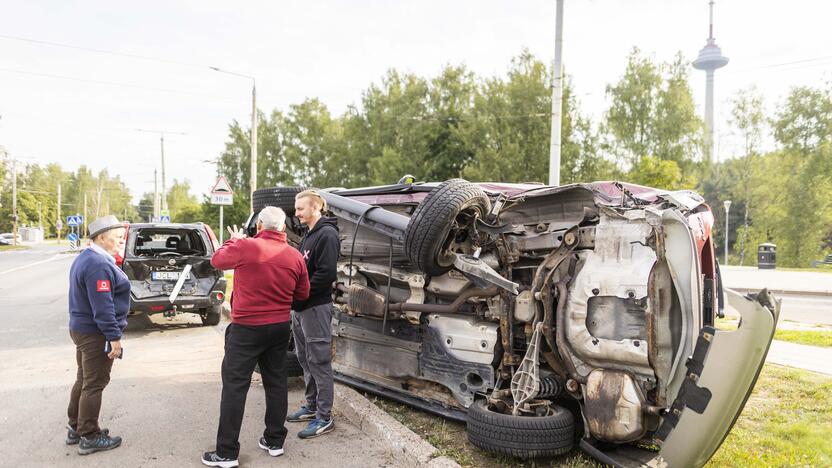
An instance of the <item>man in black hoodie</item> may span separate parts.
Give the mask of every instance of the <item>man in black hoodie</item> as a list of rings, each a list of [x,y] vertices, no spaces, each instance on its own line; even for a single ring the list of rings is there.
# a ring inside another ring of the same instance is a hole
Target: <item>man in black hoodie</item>
[[[304,372],[306,404],[286,419],[290,422],[300,422],[309,421],[308,426],[297,435],[303,439],[315,437],[334,430],[334,423],[331,413],[333,401],[333,376],[331,362],[331,344],[332,292],[337,275],[337,262],[340,250],[340,241],[335,218],[321,217],[327,203],[315,190],[307,190],[297,194],[295,202],[295,216],[309,229],[301,242],[299,249],[306,262],[310,283],[310,294],[307,300],[293,303],[292,326],[297,357]]]

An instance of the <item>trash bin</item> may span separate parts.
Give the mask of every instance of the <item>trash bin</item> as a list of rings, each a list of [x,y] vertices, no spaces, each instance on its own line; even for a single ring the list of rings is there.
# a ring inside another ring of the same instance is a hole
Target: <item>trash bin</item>
[[[758,269],[776,269],[776,245],[772,243],[763,243],[758,245]]]

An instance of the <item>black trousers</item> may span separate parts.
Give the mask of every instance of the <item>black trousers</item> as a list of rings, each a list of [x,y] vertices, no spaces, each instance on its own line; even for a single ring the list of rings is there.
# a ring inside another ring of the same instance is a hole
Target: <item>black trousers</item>
[[[225,334],[225,354],[222,364],[222,392],[216,450],[219,456],[235,459],[239,457],[239,436],[245,409],[245,403],[255,365],[259,364],[266,397],[265,429],[263,436],[270,445],[283,446],[287,432],[285,427],[288,399],[285,367],[286,355],[291,328],[290,322],[258,326],[246,326],[232,323],[227,328]]]

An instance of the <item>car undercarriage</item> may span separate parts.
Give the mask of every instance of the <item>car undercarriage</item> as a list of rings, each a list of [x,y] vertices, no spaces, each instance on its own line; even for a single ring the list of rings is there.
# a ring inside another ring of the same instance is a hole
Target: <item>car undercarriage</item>
[[[753,329],[732,336],[715,331],[715,319],[725,305],[711,240],[712,213],[695,192],[667,192],[613,181],[557,187],[525,184],[474,184],[457,178],[437,184],[408,184],[360,189],[321,191],[338,223],[342,239],[333,320],[333,367],[341,381],[467,423],[470,442],[484,449],[523,458],[559,455],[578,445],[604,463],[683,466],[704,464],[718,447],[743,405],[766,354],[780,305],[766,290],[753,297],[728,296]],[[735,396],[724,390],[720,396],[699,385],[718,359],[712,355],[717,335],[734,352],[747,352],[742,362],[725,364],[717,377],[734,384]],[[705,415],[715,419],[700,430],[712,435],[694,451],[675,449],[674,435],[690,431],[688,420]],[[255,191],[255,212],[269,204],[291,209],[286,203],[301,188],[279,187]],[[290,242],[303,235],[297,224],[290,223]],[[720,405],[721,417],[710,414]]]

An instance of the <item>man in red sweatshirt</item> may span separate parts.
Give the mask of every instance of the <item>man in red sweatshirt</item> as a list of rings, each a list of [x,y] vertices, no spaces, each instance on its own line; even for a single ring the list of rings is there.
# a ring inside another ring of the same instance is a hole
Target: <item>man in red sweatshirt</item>
[[[247,239],[241,231],[231,231],[231,238],[214,253],[211,263],[216,269],[234,269],[231,321],[225,332],[225,353],[221,370],[223,383],[219,425],[215,451],[203,453],[202,461],[204,465],[226,468],[237,466],[240,446],[238,439],[244,414],[246,398],[255,365],[259,363],[266,399],[265,430],[257,445],[273,456],[283,455],[283,445],[287,432],[284,423],[287,411],[287,384],[285,370],[286,353],[291,330],[290,308],[293,301],[308,299],[310,287],[306,265],[301,254],[287,244],[284,230],[286,215],[280,208],[266,207],[259,213],[256,236]]]

